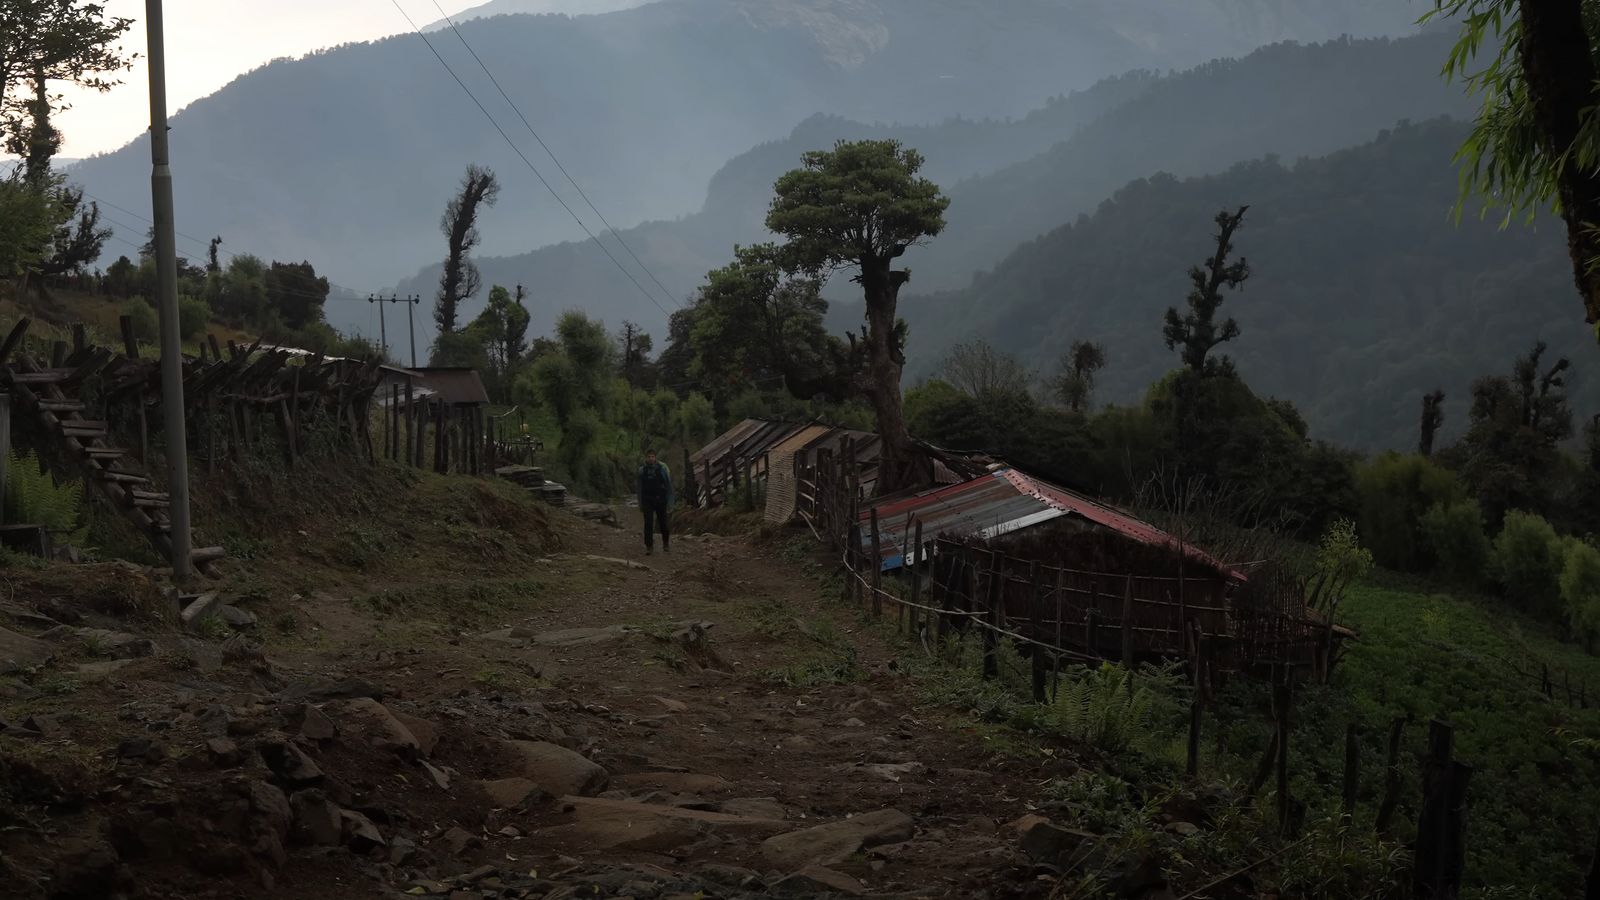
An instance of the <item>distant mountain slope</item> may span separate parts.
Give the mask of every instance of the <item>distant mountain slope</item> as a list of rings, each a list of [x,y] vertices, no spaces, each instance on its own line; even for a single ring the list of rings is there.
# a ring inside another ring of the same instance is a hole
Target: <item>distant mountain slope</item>
[[[857,0],[662,0],[633,9],[599,16],[499,16],[463,22],[462,32],[608,217],[618,225],[684,214],[701,204],[708,179],[724,161],[820,112],[866,121],[935,122],[956,114],[1002,118],[1021,114],[1053,96],[1131,68],[1165,69],[1250,50],[1266,37],[1320,38],[1346,30],[1375,34],[1404,30],[1422,4],[1382,0]],[[485,253],[519,252],[580,234],[414,34],[344,47],[253,71],[173,117],[173,142],[179,227],[188,233],[222,235],[231,247],[283,258],[310,258],[337,281],[362,289],[386,283],[442,254],[436,219],[467,162],[493,166],[506,180],[502,203],[484,221]],[[83,162],[74,173],[93,193],[131,209],[146,205],[148,156],[142,139],[115,153]],[[561,179],[453,34],[435,33],[434,45],[556,185]]]
[[[1584,417],[1600,403],[1600,369],[1571,284],[1561,223],[1505,230],[1469,215],[1457,228],[1449,215],[1458,184],[1451,159],[1468,126],[1442,120],[1387,131],[1372,143],[1288,167],[1272,160],[1243,163],[1220,175],[1184,180],[1165,175],[1134,181],[1085,218],[1025,245],[965,291],[905,298],[901,306],[911,325],[913,372],[928,375],[951,343],[982,338],[1049,372],[1072,339],[1103,341],[1111,358],[1098,390],[1101,401],[1132,402],[1177,360],[1161,339],[1162,314],[1170,306],[1182,307],[1188,288],[1186,271],[1210,252],[1216,211],[1248,203],[1247,223],[1234,242],[1254,271],[1243,291],[1227,296],[1222,313],[1237,318],[1243,335],[1223,348],[1257,392],[1289,398],[1301,408],[1315,435],[1349,447],[1412,447],[1423,391],[1446,390],[1446,431],[1457,432],[1465,419],[1470,383],[1476,376],[1505,369],[1539,337],[1573,360],[1574,408]]]
[[[458,24],[474,19],[505,15],[541,15],[545,14],[578,15],[603,14],[637,7],[656,0],[492,0],[455,14],[450,18]],[[423,29],[431,31],[448,28],[448,23],[442,19]]]
[[[954,121],[927,128],[870,126],[830,116],[808,119],[785,140],[762,145],[732,161],[714,176],[703,211],[678,221],[651,223],[623,233],[630,245],[668,285],[686,295],[713,266],[729,260],[733,244],[763,240],[762,224],[775,178],[798,163],[802,153],[846,138],[893,137],[921,150],[928,159],[927,175],[946,187],[953,199],[947,234],[907,257],[913,272],[911,291],[969,284],[973,271],[992,265],[1014,247],[1087,211],[1130,180],[1166,169],[1192,174],[1221,171],[1235,162],[1275,151],[1288,156],[1322,154],[1362,142],[1397,120],[1471,111],[1470,100],[1436,76],[1450,36],[1431,34],[1398,40],[1379,39],[1268,47],[1242,58],[1164,77],[1140,72],[1108,80],[1014,122]],[[529,285],[547,316],[569,306],[582,306],[614,323],[628,317],[658,331],[665,319],[592,245],[562,244],[515,256],[480,260],[486,282]],[[853,327],[861,316],[844,278],[832,286],[838,327]],[[402,283],[401,291],[429,295],[438,281],[437,265]]]

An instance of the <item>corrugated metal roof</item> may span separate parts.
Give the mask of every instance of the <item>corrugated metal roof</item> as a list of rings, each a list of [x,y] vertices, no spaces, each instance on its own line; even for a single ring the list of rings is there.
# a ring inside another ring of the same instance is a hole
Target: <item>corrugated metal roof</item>
[[[714,439],[699,451],[691,455],[691,463],[698,469],[702,461],[717,459],[731,446],[762,426],[763,420],[745,419]]]
[[[796,507],[796,491],[794,455],[796,451],[832,429],[824,425],[808,425],[800,428],[767,450],[768,462],[766,496],[765,521],[776,524],[785,524],[793,518]]]
[[[436,392],[444,401],[453,404],[488,404],[489,396],[478,372],[474,369],[462,367],[429,367],[416,370],[421,385]]]
[[[1063,488],[1039,480],[1014,469],[1005,469],[961,483],[887,501],[877,506],[882,564],[884,570],[901,567],[918,520],[922,523],[924,542],[941,537],[971,536],[992,538],[1072,515],[1146,545],[1181,549],[1186,557],[1241,581],[1245,577],[1194,547],[1182,545],[1178,539],[1125,512]],[[862,542],[870,548],[870,535],[864,531]],[[863,524],[870,519],[871,507],[863,512]]]
[[[1212,557],[1196,547],[1185,544],[1176,537],[1125,512],[1073,491],[1040,480],[1012,468],[1000,474],[1017,486],[1018,490],[1038,496],[1070,513],[1147,545],[1167,547],[1181,551],[1185,557],[1237,580],[1246,580],[1246,576]]]

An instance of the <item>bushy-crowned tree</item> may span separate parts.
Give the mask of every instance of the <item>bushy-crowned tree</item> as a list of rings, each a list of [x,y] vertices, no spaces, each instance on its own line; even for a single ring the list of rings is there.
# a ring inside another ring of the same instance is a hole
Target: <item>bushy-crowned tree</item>
[[[1560,442],[1571,436],[1573,425],[1565,394],[1565,375],[1570,363],[1564,357],[1551,364],[1544,362],[1545,344],[1541,341],[1515,363],[1511,376],[1487,376],[1474,383],[1469,429],[1455,452],[1460,456],[1462,473],[1478,498],[1493,529],[1508,509],[1517,508],[1544,513],[1551,510]]]
[[[9,151],[25,158],[31,171],[37,164],[30,153],[42,144],[57,140],[47,121],[51,110],[60,108],[62,98],[48,94],[47,84],[67,82],[86,89],[105,91],[119,83],[107,75],[128,68],[132,58],[119,45],[119,40],[131,27],[132,19],[107,15],[106,3],[77,0],[0,0],[0,131],[4,131]],[[51,145],[44,161],[55,154]]]
[[[882,444],[878,485],[881,492],[894,492],[918,480],[902,408],[901,376],[905,363],[905,330],[897,313],[899,291],[910,280],[910,271],[894,268],[895,262],[911,247],[939,234],[945,226],[944,213],[949,204],[935,183],[918,175],[925,161],[919,153],[891,140],[839,142],[833,150],[805,153],[802,167],[779,178],[766,222],[768,229],[788,239],[781,252],[787,267],[817,275],[840,268],[853,268],[864,293],[866,322],[863,331],[867,370],[864,390],[874,408]]]
[[[313,265],[305,260],[297,264],[274,261],[264,274],[264,286],[267,303],[287,328],[298,330],[323,319],[323,306],[330,292],[330,284],[325,277],[318,276]]]
[[[1086,413],[1091,409],[1097,373],[1108,363],[1104,345],[1090,341],[1078,340],[1073,342],[1060,363],[1060,370],[1053,385],[1056,399],[1073,412]]]

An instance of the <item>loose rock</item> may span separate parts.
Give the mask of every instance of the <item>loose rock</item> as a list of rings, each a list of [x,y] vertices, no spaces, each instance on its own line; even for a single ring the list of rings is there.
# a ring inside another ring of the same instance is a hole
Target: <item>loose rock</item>
[[[320,742],[334,739],[337,735],[337,728],[332,720],[320,709],[314,705],[308,703],[303,705],[299,712],[300,724],[299,731],[306,738]]]
[[[801,869],[779,881],[774,887],[776,893],[783,895],[813,897],[831,892],[853,896],[859,896],[865,893],[865,887],[856,879],[848,875],[817,865],[812,865]]]
[[[605,790],[610,777],[605,769],[580,754],[566,748],[546,742],[511,741],[508,745],[519,757],[521,762],[519,775],[532,780],[547,792],[556,795],[592,796]]]
[[[777,867],[789,870],[797,870],[809,864],[832,865],[842,862],[859,851],[878,845],[909,840],[914,835],[915,825],[911,817],[897,810],[885,809],[776,836],[765,841],[761,848],[764,858]]]
[[[342,839],[349,845],[351,850],[359,855],[365,855],[378,848],[387,846],[386,842],[377,828],[365,815],[349,810],[340,810]]]
[[[294,744],[286,740],[269,740],[261,743],[258,749],[268,767],[284,784],[292,789],[318,784],[325,778],[319,767]]]
[[[294,815],[293,833],[298,841],[316,846],[337,846],[342,838],[343,822],[340,808],[330,801],[321,790],[309,789],[295,794],[291,800],[291,805]]]

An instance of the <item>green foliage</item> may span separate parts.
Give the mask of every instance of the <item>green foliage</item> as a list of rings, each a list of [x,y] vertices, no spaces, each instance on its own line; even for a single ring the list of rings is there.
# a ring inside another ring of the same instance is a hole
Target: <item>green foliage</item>
[[[941,367],[941,375],[943,382],[974,398],[985,399],[991,397],[1028,394],[1033,376],[1013,355],[998,351],[985,341],[980,340],[969,343],[958,343],[952,348]]]
[[[1600,550],[1583,541],[1569,540],[1559,582],[1560,592],[1567,622],[1573,634],[1582,640],[1586,648],[1593,648],[1596,637],[1600,637]]]
[[[133,335],[140,341],[156,341],[159,331],[159,318],[155,309],[142,297],[133,297],[122,304],[121,314],[131,319]]]
[[[1057,696],[1048,713],[1049,720],[1060,732],[1108,753],[1122,753],[1135,748],[1149,748],[1155,738],[1167,736],[1173,713],[1172,693],[1176,679],[1169,673],[1137,673],[1108,662],[1094,668],[1084,668],[1065,675],[1059,686]]]
[[[1426,722],[1443,716],[1455,725],[1456,756],[1474,766],[1469,792],[1472,806],[1464,897],[1565,897],[1581,895],[1582,873],[1593,850],[1593,803],[1588,799],[1600,790],[1600,757],[1573,744],[1574,739],[1600,737],[1600,712],[1545,701],[1534,680],[1515,673],[1512,666],[1535,672],[1544,661],[1555,671],[1570,672],[1574,684],[1600,684],[1600,660],[1558,640],[1553,629],[1501,603],[1468,595],[1430,595],[1389,585],[1368,583],[1357,587],[1343,605],[1343,619],[1361,635],[1337,670],[1331,689],[1307,691],[1297,701],[1297,736],[1290,755],[1299,795],[1328,810],[1336,808],[1345,724],[1361,724],[1363,774],[1357,822],[1368,829],[1382,791],[1382,778],[1366,778],[1367,760],[1381,760],[1391,717],[1411,714],[1402,745],[1401,836],[1416,819],[1421,791],[1416,760],[1426,745]]]
[[[679,433],[690,446],[701,446],[716,435],[715,411],[711,403],[703,394],[694,393],[684,398],[677,412]]]
[[[437,336],[430,356],[431,364],[437,366],[468,367],[493,376],[487,342],[484,333],[470,326],[465,330],[442,333]]]
[[[186,340],[202,336],[211,318],[211,308],[204,299],[185,295],[179,298],[179,320],[181,337]]]
[[[1463,477],[1479,499],[1491,526],[1496,525],[1507,510],[1515,508],[1550,514],[1560,470],[1558,444],[1573,434],[1572,414],[1567,404],[1564,376],[1570,362],[1563,357],[1550,364],[1543,359],[1547,347],[1541,340],[1526,354],[1516,359],[1511,376],[1491,376],[1478,379],[1473,385],[1470,429],[1451,454],[1460,458]]]
[[[1372,552],[1361,546],[1354,522],[1342,518],[1333,522],[1324,535],[1317,549],[1315,567],[1319,574],[1340,584],[1351,584],[1365,577],[1372,570],[1374,559]]]
[[[1218,212],[1214,220],[1218,228],[1215,252],[1204,264],[1191,267],[1189,271],[1191,289],[1187,298],[1188,312],[1181,317],[1175,307],[1168,307],[1162,334],[1169,350],[1181,348],[1180,355],[1185,366],[1194,373],[1231,372],[1231,363],[1226,357],[1216,360],[1210,358],[1211,351],[1221,344],[1238,338],[1240,331],[1237,322],[1231,317],[1218,324],[1214,319],[1224,299],[1221,289],[1239,290],[1250,275],[1249,265],[1243,257],[1229,263],[1229,256],[1233,252],[1232,237],[1241,226],[1247,208],[1241,206],[1236,213]]]
[[[1495,579],[1505,595],[1517,609],[1535,616],[1551,615],[1559,610],[1561,595],[1560,581],[1565,560],[1564,544],[1551,525],[1539,515],[1513,510],[1506,515],[1502,527],[1493,544],[1492,567]]]
[[[7,523],[42,525],[51,531],[68,534],[70,540],[81,542],[84,532],[84,497],[82,485],[77,482],[58,484],[49,472],[44,470],[38,457],[32,451],[20,454],[14,449],[7,461],[4,503]]]
[[[1422,524],[1423,515],[1436,506],[1456,504],[1466,499],[1464,490],[1454,474],[1428,458],[1390,452],[1374,458],[1356,469],[1356,483],[1360,498],[1359,531],[1378,564],[1386,568],[1408,571],[1418,571],[1427,567],[1432,561]]]
[[[871,260],[891,260],[930,237],[936,236],[944,229],[944,213],[950,202],[933,182],[917,175],[926,161],[918,151],[903,147],[895,140],[839,141],[831,151],[811,151],[802,155],[803,166],[782,176],[775,185],[775,196],[765,221],[768,229],[789,239],[778,254],[786,268],[818,273],[842,265],[868,266]]]
[[[17,177],[0,178],[0,278],[11,278],[33,269],[50,253],[52,236],[60,218],[60,211],[51,194]]]
[[[1479,504],[1473,499],[1436,503],[1424,515],[1420,523],[1426,546],[1439,571],[1465,585],[1471,586],[1480,583],[1486,574],[1492,548],[1486,533]]]

